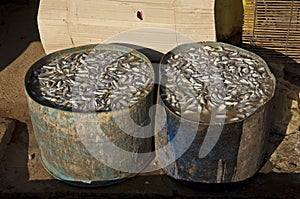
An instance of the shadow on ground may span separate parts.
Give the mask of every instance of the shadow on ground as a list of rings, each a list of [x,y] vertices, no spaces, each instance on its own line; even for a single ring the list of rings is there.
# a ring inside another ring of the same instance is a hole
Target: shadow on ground
[[[5,190],[9,191],[13,191],[18,188],[21,188],[28,183],[29,175],[27,166],[28,158],[29,136],[26,124],[18,121],[16,121],[16,125],[10,142],[6,150],[5,156],[1,159],[0,164],[0,187],[1,192]]]
[[[157,198],[181,198],[185,197],[194,198],[200,197],[213,198],[222,198],[226,197],[235,198],[262,198],[266,197],[273,198],[295,198],[300,197],[300,191],[298,188],[300,185],[300,175],[292,173],[288,174],[268,173],[269,174],[258,173],[253,177],[243,182],[224,184],[208,184],[177,181],[165,175],[154,175],[152,174],[137,176],[122,183],[113,185],[108,187],[94,188],[90,188],[74,187],[55,179],[48,174],[41,165],[40,155],[36,155],[35,160],[29,160],[28,155],[29,139],[27,127],[24,123],[18,123],[12,141],[7,150],[6,156],[4,160],[1,164],[0,179],[2,179],[0,183],[0,197],[11,198],[18,197],[57,198],[80,198],[84,197],[97,198]],[[35,161],[34,165],[43,176],[48,176],[46,180],[31,179],[28,171],[30,170],[29,166],[31,161]],[[277,143],[268,146],[269,150],[266,157],[265,162],[270,158],[270,156],[276,149],[285,136],[281,136]],[[145,53],[155,54],[151,49],[146,49],[139,46],[133,46],[126,44],[120,44],[134,48]],[[161,54],[157,54],[152,60],[160,60]]]
[[[40,41],[37,23],[37,17],[39,2],[38,0],[5,0],[0,2],[0,71],[6,67],[12,62],[19,56],[20,56],[30,43],[34,41]]]
[[[81,198],[85,197],[94,198],[186,198],[197,198],[201,197],[208,198],[266,198],[295,198],[300,197],[300,190],[298,189],[300,184],[300,177],[296,174],[278,174],[274,173],[266,174],[258,174],[252,178],[240,183],[226,184],[215,184],[211,185],[205,184],[185,183],[179,182],[165,175],[146,175],[133,177],[125,182],[106,187],[92,188],[74,187],[55,179],[41,180],[31,180],[28,171],[28,165],[30,161],[41,162],[39,154],[32,160],[28,158],[29,137],[26,124],[17,122],[16,129],[13,135],[11,142],[7,148],[7,152],[0,165],[0,198]],[[46,173],[40,165],[42,172]]]
[[[259,173],[250,179],[239,183],[211,185],[196,183],[178,182],[164,175],[146,175],[134,177],[126,182],[103,188],[80,188],[71,186],[52,178],[43,168],[41,164],[40,156],[37,153],[33,161],[28,159],[28,150],[30,147],[28,126],[25,123],[17,122],[17,126],[7,150],[6,155],[0,163],[0,198],[32,197],[41,198],[80,198],[84,197],[99,198],[155,198],[153,197],[166,198],[187,197],[194,198],[198,197],[215,198],[227,197],[236,198],[261,198],[265,197],[280,198],[300,198],[300,179],[299,174],[270,173],[266,174]],[[28,1],[7,0],[0,2],[0,44],[0,71],[12,62],[24,51],[30,42],[39,40],[36,18],[37,14],[38,2],[37,0]],[[157,56],[152,60],[160,61],[161,54],[157,54],[149,49],[128,45],[151,57],[153,53]],[[35,179],[31,179],[29,170],[36,166],[35,171],[41,172],[47,179],[43,180]],[[269,150],[266,156],[265,163],[269,158],[279,145],[284,137],[284,135],[274,144],[268,146]],[[260,55],[268,62],[268,58],[262,55],[249,45],[248,49]],[[15,32],[8,36],[7,32]],[[32,22],[23,23],[23,20]]]
[[[248,50],[257,54],[265,60],[269,66],[271,72],[275,75],[277,82],[275,96],[272,102],[271,117],[271,121],[276,122],[282,122],[281,129],[276,129],[274,124],[271,123],[272,127],[270,133],[269,140],[269,144],[267,148],[267,151],[265,159],[265,168],[267,171],[273,168],[268,160],[269,160],[271,156],[281,143],[285,137],[282,132],[287,132],[288,128],[288,124],[291,122],[292,114],[292,101],[286,99],[284,102],[278,101],[278,97],[282,92],[279,88],[279,84],[280,84],[279,80],[286,80],[296,85],[298,82],[293,80],[295,75],[298,76],[300,75],[299,73],[294,73],[292,77],[289,71],[296,66],[299,70],[300,65],[292,59],[285,55],[276,51],[261,47],[249,45],[247,44],[243,44],[242,47]],[[281,121],[277,121],[276,117],[278,113],[282,106],[284,106],[286,112],[280,113],[284,117]],[[274,57],[272,56],[280,57],[280,61],[274,62]],[[278,123],[276,123],[276,127],[278,128]],[[285,103],[284,105],[281,103]],[[277,112],[274,111],[277,110]]]

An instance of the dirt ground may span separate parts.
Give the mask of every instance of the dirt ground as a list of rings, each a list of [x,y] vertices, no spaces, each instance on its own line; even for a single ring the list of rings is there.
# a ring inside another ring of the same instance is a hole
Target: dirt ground
[[[24,122],[28,122],[29,117],[28,116],[27,102],[23,87],[23,78],[27,70],[34,62],[45,54],[40,41],[36,22],[37,4],[35,3],[26,3],[26,1],[17,1],[14,3],[9,3],[2,5],[0,4],[0,71],[1,69],[0,78],[0,98],[1,102],[0,109],[0,116],[9,117]]]
[[[21,168],[25,171],[32,166],[31,162],[27,162],[27,154],[38,153],[38,147],[33,135],[25,92],[23,83],[25,74],[29,67],[40,58],[45,55],[42,45],[40,41],[36,22],[36,18],[38,5],[37,1],[11,1],[0,4],[0,86],[0,117],[5,117],[13,119],[17,121],[16,130],[13,136],[12,141],[8,148],[8,154],[10,148],[15,149],[5,158],[13,158],[18,161],[11,164],[12,168]],[[35,170],[34,172],[36,176],[42,176],[40,170]],[[16,178],[14,182],[19,182]],[[45,175],[49,178],[48,174]]]
[[[39,37],[36,18],[38,9],[38,0],[13,0],[0,2],[0,117],[6,117],[11,118],[17,121],[16,129],[13,135],[11,142],[8,146],[5,156],[0,164],[0,198],[5,197],[24,197],[35,196],[43,198],[78,198],[86,196],[90,197],[117,198],[122,197],[131,198],[140,197],[144,198],[165,197],[189,197],[194,198],[198,197],[219,198],[223,197],[250,198],[272,197],[285,198],[300,198],[300,178],[298,174],[269,173],[268,164],[265,169],[266,173],[261,173],[244,183],[220,186],[194,185],[194,187],[187,186],[173,180],[167,176],[154,174],[136,177],[121,184],[105,188],[90,189],[73,187],[54,179],[42,166],[40,160],[38,146],[34,137],[28,109],[26,96],[24,90],[24,77],[26,72],[31,65],[45,54],[41,43]]]

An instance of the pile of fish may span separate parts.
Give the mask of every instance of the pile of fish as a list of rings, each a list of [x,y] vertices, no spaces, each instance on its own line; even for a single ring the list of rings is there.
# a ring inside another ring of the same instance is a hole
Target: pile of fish
[[[94,49],[87,51],[74,53],[52,59],[34,72],[30,87],[31,92],[38,101],[64,110],[77,111],[101,111],[116,110],[130,107],[146,96],[150,92],[153,87],[154,79],[154,73],[151,64],[143,59],[138,57],[132,52],[127,53],[115,50]]]
[[[191,119],[197,114],[200,115],[200,122],[210,122],[215,111],[215,118],[222,119],[226,122],[235,122],[240,121],[249,116],[271,98],[274,88],[274,84],[270,75],[261,61],[255,59],[245,53],[240,52],[218,46],[214,47],[207,45],[192,47],[171,54],[161,66],[162,76],[162,90],[161,97],[171,110],[172,110],[178,115]]]

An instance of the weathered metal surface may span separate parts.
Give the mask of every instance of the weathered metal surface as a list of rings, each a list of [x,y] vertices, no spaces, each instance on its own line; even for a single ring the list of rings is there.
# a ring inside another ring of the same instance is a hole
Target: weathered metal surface
[[[116,147],[135,154],[153,151],[153,137],[149,136],[141,137],[153,133],[153,128],[142,128],[150,122],[150,118],[148,114],[149,108],[153,103],[153,89],[147,96],[143,98],[137,103],[129,108],[122,110],[88,113],[73,112],[59,109],[38,102],[29,90],[28,86],[34,71],[52,58],[59,56],[63,56],[70,53],[87,50],[95,47],[97,45],[89,45],[61,51],[45,56],[33,65],[28,71],[25,78],[25,86],[34,132],[40,148],[42,161],[46,169],[57,178],[76,185],[93,186],[109,185],[119,181],[125,180],[144,168],[153,157],[149,156],[147,160],[143,159],[123,157],[116,151],[110,151],[106,147],[108,142]],[[129,135],[119,126],[131,125],[129,119],[132,119],[137,125],[132,127],[132,132],[139,132],[139,137]],[[125,52],[129,50],[148,62],[150,61],[143,55],[131,49],[119,46],[112,46],[112,49],[121,50]],[[135,168],[137,172],[127,172],[126,168]],[[113,169],[109,164],[109,160],[115,164]],[[118,168],[125,168],[123,170]]]
[[[271,77],[274,84],[272,94],[269,100],[248,117],[238,122],[229,122],[221,124],[211,123],[198,123],[194,121],[186,119],[177,115],[159,98],[160,104],[165,108],[166,112],[167,121],[161,130],[157,133],[155,138],[156,150],[165,148],[165,151],[161,152],[157,158],[164,169],[167,175],[179,180],[194,182],[211,183],[226,183],[242,181],[253,176],[260,168],[265,154],[270,122],[269,115],[269,109],[272,97],[273,97],[275,88],[275,79],[268,68],[267,64],[258,56],[245,50],[220,43],[209,43],[203,43],[205,45],[229,47],[239,52],[246,53],[263,64]],[[165,63],[166,58],[164,58],[161,64]],[[169,160],[175,157],[174,161]],[[161,87],[158,91],[162,92]],[[180,47],[174,50],[180,50]],[[170,56],[169,52],[166,56]],[[170,144],[170,147],[165,147]]]

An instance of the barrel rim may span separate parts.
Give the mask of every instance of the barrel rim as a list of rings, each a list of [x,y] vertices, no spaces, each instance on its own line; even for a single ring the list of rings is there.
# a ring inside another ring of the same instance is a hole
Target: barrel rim
[[[83,45],[65,49],[59,50],[46,55],[38,60],[33,64],[31,66],[26,72],[24,79],[25,94],[32,100],[38,104],[44,106],[57,110],[75,113],[85,114],[98,113],[118,112],[122,111],[131,110],[136,106],[137,106],[139,102],[145,100],[152,93],[155,86],[155,72],[152,63],[147,56],[140,52],[134,49],[120,45],[114,44],[104,44],[101,43],[97,44],[93,44]],[[146,62],[150,68],[153,80],[153,84],[150,84],[150,89],[146,95],[139,99],[139,101],[135,103],[130,107],[121,109],[113,110],[115,111],[109,110],[91,111],[67,110],[63,109],[43,103],[38,100],[33,96],[28,87],[29,81],[33,74],[34,70],[38,69],[44,64],[48,63],[51,59],[63,57],[63,56],[95,49],[95,48],[99,49],[108,50],[115,50],[127,53],[129,52]]]
[[[225,121],[222,123],[226,124],[230,124],[242,122],[253,115],[261,110],[261,109],[269,104],[273,98],[275,93],[276,85],[276,79],[272,72],[271,71],[265,60],[263,59],[258,55],[254,53],[239,47],[229,44],[221,42],[205,41],[201,41],[203,42],[195,42],[187,43],[179,45],[168,52],[163,56],[160,62],[160,70],[163,63],[164,65],[166,62],[173,54],[192,47],[206,46],[217,47],[221,47],[236,51],[236,52],[240,52],[244,55],[246,55],[256,60],[257,60],[263,65],[271,79],[273,83],[273,86],[272,93],[268,99],[264,103],[248,116],[246,118],[236,121],[229,122],[229,121],[225,122]],[[158,95],[160,98],[162,103],[163,103],[165,109],[174,116],[184,121],[193,123],[197,123],[205,125],[210,125],[212,124],[210,122],[206,122],[194,121],[177,114],[170,108],[168,104],[167,104],[162,100],[160,96],[161,92],[161,90],[163,86],[159,85],[158,91]],[[159,74],[160,79],[161,78],[161,74]],[[212,123],[213,126],[215,124],[213,123]]]

